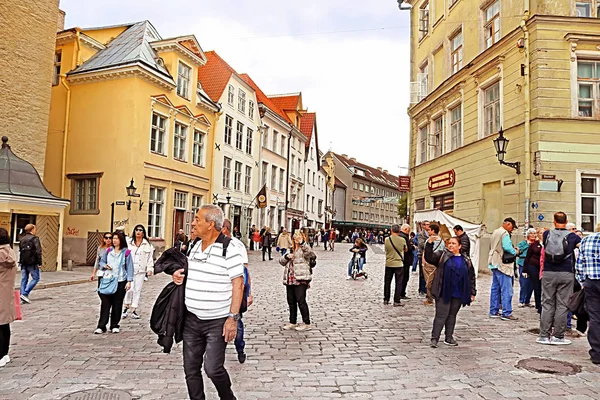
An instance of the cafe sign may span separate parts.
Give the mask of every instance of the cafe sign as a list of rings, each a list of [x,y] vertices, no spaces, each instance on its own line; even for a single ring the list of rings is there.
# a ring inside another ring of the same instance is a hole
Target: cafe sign
[[[428,181],[428,188],[430,192],[435,190],[453,187],[455,183],[456,179],[454,170],[450,170],[430,177]]]
[[[399,191],[402,192],[408,192],[410,191],[411,181],[411,177],[409,176],[400,176],[399,179]]]

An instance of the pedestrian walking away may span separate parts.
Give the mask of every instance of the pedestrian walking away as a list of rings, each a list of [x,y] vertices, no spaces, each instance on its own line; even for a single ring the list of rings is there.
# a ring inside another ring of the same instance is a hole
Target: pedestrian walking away
[[[328,246],[330,233],[329,231],[324,231],[321,238],[324,246],[324,250],[326,251],[328,250]]]
[[[10,362],[9,351],[11,336],[10,324],[16,319],[15,307],[14,286],[17,266],[15,253],[10,245],[11,241],[7,230],[0,227],[0,368]]]
[[[522,274],[525,278],[529,279],[532,287],[536,310],[540,315],[542,310],[541,301],[541,290],[540,269],[540,265],[542,246],[538,237],[538,233],[536,229],[530,228],[527,232],[528,247]]]
[[[409,235],[410,235],[410,225],[404,223],[401,227],[401,231],[398,236],[402,237],[405,241],[407,246],[407,250],[404,254],[403,263],[403,277],[401,291],[401,299],[405,300],[409,299],[406,292],[408,284],[410,277],[410,271],[413,264],[414,252],[414,247]]]
[[[334,251],[335,245],[336,239],[337,241],[337,236],[336,231],[332,228],[330,229],[329,238],[329,247],[331,251]]]
[[[433,297],[431,291],[433,280],[437,266],[435,263],[439,258],[445,249],[445,243],[443,239],[438,236],[440,230],[439,225],[432,223],[429,226],[429,235],[425,247],[425,251],[423,255],[423,273],[426,284],[426,298],[424,301],[424,305],[428,306],[433,305]]]
[[[153,276],[154,270],[154,259],[153,261],[154,250],[153,246],[149,243],[144,225],[139,224],[134,227],[132,235],[132,240],[127,244],[133,259],[134,271],[134,278],[131,287],[127,292],[124,299],[125,307],[123,311],[122,317],[127,318],[131,312],[131,318],[136,319],[140,318],[138,311],[141,294],[144,283],[144,276]],[[179,247],[180,251],[185,254],[188,245],[186,237],[186,242],[185,247]]]
[[[489,318],[500,318],[503,320],[517,320],[512,313],[513,282],[514,280],[514,263],[518,252],[513,246],[510,238],[510,234],[517,226],[513,218],[508,217],[504,219],[502,226],[494,231],[491,238],[491,248],[488,259],[488,266],[492,271],[492,284],[490,294],[490,299]],[[499,311],[502,306],[502,315]]]
[[[98,288],[100,285],[101,278],[104,272],[100,267],[100,262],[102,258],[106,252],[112,245],[112,233],[108,232],[103,234],[102,241],[98,248],[94,265],[90,279],[92,281],[97,278],[98,282]]]
[[[280,264],[284,266],[283,283],[286,288],[287,301],[289,306],[289,323],[284,325],[283,329],[288,330],[306,331],[312,329],[309,308],[307,302],[307,291],[313,278],[312,271],[315,264],[316,257],[314,253],[307,244],[304,236],[301,231],[296,230],[293,237],[294,245],[293,251],[280,258]],[[297,325],[297,315],[299,307],[304,325]]]
[[[407,250],[407,245],[404,239],[399,236],[400,230],[400,226],[395,223],[392,227],[391,236],[385,239],[384,245],[386,257],[386,260],[384,276],[384,286],[383,301],[384,305],[390,304],[391,290],[391,284],[393,279],[395,283],[394,296],[393,298],[394,306],[401,306],[401,296],[404,262],[403,257]]]
[[[21,269],[21,277],[20,298],[23,303],[30,303],[29,295],[40,280],[40,269],[42,265],[42,247],[39,239],[36,235],[36,226],[32,224],[27,224],[24,229],[25,235],[20,239],[19,246],[19,262]],[[31,281],[28,280],[31,276]]]
[[[441,331],[445,330],[444,344],[451,346],[459,346],[453,335],[455,330],[456,318],[460,308],[471,304],[475,300],[476,292],[476,281],[475,272],[470,259],[461,250],[461,240],[457,237],[451,237],[448,242],[448,247],[442,254],[439,259],[432,287],[432,293],[435,300],[435,312],[430,345],[434,348],[438,347]]]
[[[103,256],[100,262],[100,268],[104,273],[98,290],[100,294],[101,302],[100,313],[97,328],[94,332],[96,334],[101,334],[107,331],[106,327],[110,319],[110,329],[112,333],[119,333],[122,314],[123,301],[126,293],[131,287],[131,283],[134,277],[134,267],[132,257],[127,246],[127,241],[123,231],[115,231],[112,236],[112,245]]]
[[[574,268],[575,262],[574,251],[582,240],[578,235],[566,229],[568,221],[565,213],[560,211],[554,214],[554,230],[546,231],[543,236],[544,252],[544,257],[542,287],[542,310],[540,322],[540,335],[536,341],[541,344],[568,345],[571,341],[563,337],[567,326],[567,316],[569,311],[567,305],[568,300],[574,290]]]
[[[238,246],[230,245],[231,239],[222,234],[224,218],[222,210],[216,205],[202,205],[191,223],[196,236],[201,238],[188,258],[188,269],[187,278],[183,275],[184,269],[176,271],[172,276],[174,284],[183,285],[185,280],[185,306],[187,310],[185,317],[183,336],[183,360],[185,377],[190,400],[205,400],[205,395],[202,374],[202,368],[217,389],[220,400],[236,400],[232,390],[230,377],[224,365],[227,344],[235,339],[237,332],[237,324],[243,295],[244,267]]]
[[[585,308],[589,317],[589,326],[587,336],[590,347],[589,353],[592,363],[596,364],[600,364],[600,259],[597,254],[600,254],[600,223],[596,228],[596,233],[590,235],[584,238],[580,245],[580,254],[577,260],[576,267],[576,276],[584,291],[584,298]]]
[[[273,241],[272,236],[270,230],[270,228],[266,227],[261,237],[262,253],[262,260],[265,261],[265,257],[268,252],[269,260],[273,260],[271,252],[272,242]]]

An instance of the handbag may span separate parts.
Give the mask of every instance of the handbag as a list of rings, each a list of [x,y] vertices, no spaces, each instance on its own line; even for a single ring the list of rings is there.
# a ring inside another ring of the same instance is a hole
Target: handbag
[[[573,313],[577,315],[587,315],[584,307],[585,299],[585,290],[581,290],[571,294],[568,300],[567,305],[568,309]]]
[[[117,276],[113,274],[109,271],[106,271],[102,277],[98,290],[99,293],[105,295],[111,295],[116,293],[118,285],[118,274]]]
[[[505,264],[511,264],[515,262],[516,260],[516,255],[506,252],[503,252],[502,259],[502,263]]]

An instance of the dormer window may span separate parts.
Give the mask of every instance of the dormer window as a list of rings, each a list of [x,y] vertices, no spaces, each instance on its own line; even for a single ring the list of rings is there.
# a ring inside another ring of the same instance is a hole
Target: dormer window
[[[191,72],[191,68],[179,61],[178,71],[177,88],[177,93],[178,95],[187,99],[189,98],[189,91]]]

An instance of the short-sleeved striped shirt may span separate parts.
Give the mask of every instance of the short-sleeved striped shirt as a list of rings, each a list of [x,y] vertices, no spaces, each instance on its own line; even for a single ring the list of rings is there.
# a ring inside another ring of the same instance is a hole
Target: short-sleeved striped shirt
[[[212,320],[227,317],[230,311],[232,296],[232,280],[245,274],[241,255],[237,246],[230,244],[227,249],[227,254],[223,258],[223,243],[216,242],[211,245],[203,252],[201,240],[195,246],[188,258],[188,273],[185,291],[185,304],[188,310],[193,313],[201,320]]]

